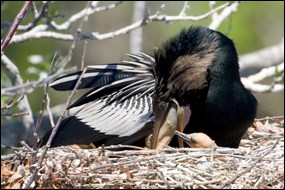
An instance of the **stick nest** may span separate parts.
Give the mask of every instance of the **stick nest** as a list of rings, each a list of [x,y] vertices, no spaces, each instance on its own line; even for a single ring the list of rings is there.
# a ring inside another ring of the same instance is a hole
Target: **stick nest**
[[[76,145],[49,149],[40,168],[38,173],[34,176],[34,180],[30,187],[33,188],[102,188],[106,189],[133,188],[147,189],[160,188],[213,188],[217,189],[226,188],[236,188],[240,189],[257,188],[284,188],[284,117],[279,118],[268,118],[258,121],[263,127],[251,127],[243,139],[239,148],[235,149],[220,147],[216,149],[176,148],[167,147],[160,150],[152,150],[120,145],[104,147],[100,147],[95,149],[83,149]],[[16,154],[1,156],[1,188],[22,188],[32,178],[34,170],[37,166],[42,150],[37,153],[32,152],[23,147],[21,151],[15,151]],[[128,150],[114,150],[114,148],[136,148]]]

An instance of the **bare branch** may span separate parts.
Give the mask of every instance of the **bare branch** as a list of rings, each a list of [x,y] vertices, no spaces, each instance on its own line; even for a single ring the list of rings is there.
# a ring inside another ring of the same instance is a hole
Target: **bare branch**
[[[72,98],[75,94],[78,88],[81,83],[82,78],[86,71],[87,71],[87,67],[85,67],[85,68],[82,72],[73,90],[69,96],[67,100],[65,108],[63,112],[58,120],[56,125],[53,129],[51,134],[47,142],[46,146],[44,146],[43,152],[32,175],[27,179],[27,182],[23,188],[29,188],[32,183],[35,179],[35,177],[37,173],[41,167],[46,154],[48,149],[50,146],[60,125],[71,102]]]
[[[19,71],[17,67],[6,55],[2,55],[1,58],[1,65],[6,72],[13,86],[19,85],[23,85],[23,80],[20,75]],[[31,131],[34,127],[34,121],[32,112],[28,99],[26,95],[24,95],[23,98],[23,100],[18,102],[17,106],[20,112],[26,113],[30,113],[24,117],[23,118],[23,122],[25,129],[27,133],[25,134],[31,134],[32,131]],[[25,93],[22,93],[21,91],[17,93],[19,94],[22,95]]]
[[[212,11],[215,7],[216,3],[216,2],[217,1],[209,1],[209,6]],[[218,13],[216,12],[214,12],[211,17],[212,17],[212,22],[218,18]]]
[[[82,56],[81,61],[81,69],[79,70],[83,70],[84,68],[84,61],[86,52],[87,44],[88,44],[86,40],[84,43],[84,44]]]
[[[19,30],[22,30],[27,31],[31,29],[36,26],[39,22],[45,15],[47,13],[47,9],[50,2],[51,1],[43,1],[43,4],[40,11],[38,12],[34,4],[34,1],[33,3],[33,7],[32,5],[34,12],[34,14],[35,18],[33,22],[28,24],[29,25],[23,26],[19,26]]]
[[[78,36],[77,40],[89,39],[94,40],[103,40],[113,38],[117,36],[122,35],[128,33],[133,30],[150,23],[154,21],[162,21],[166,22],[175,21],[197,21],[202,20],[207,18],[217,11],[231,7],[236,4],[229,5],[229,3],[226,3],[202,15],[196,16],[174,16],[162,15],[159,13],[154,14],[140,20],[132,24],[112,32],[107,33],[103,34],[99,34],[95,32],[82,34]],[[70,40],[68,41],[74,40],[74,36],[70,34],[64,34],[56,32],[46,31],[51,27],[47,25],[38,25],[30,31],[22,34],[16,35],[15,34],[10,43],[16,43],[21,42],[32,39],[43,38],[52,38],[62,40]],[[65,30],[65,25],[58,26],[53,24],[53,27],[58,30]],[[71,26],[67,23],[73,23],[74,18],[69,21],[65,24]],[[80,11],[80,19],[82,13]],[[223,21],[221,19],[219,23]],[[87,13],[89,10],[87,8]],[[76,20],[78,16],[76,15]],[[218,26],[218,24],[215,25]]]
[[[47,102],[46,107],[48,114],[51,127],[54,128],[55,125],[54,120],[52,114],[52,112],[50,106],[50,98],[48,93],[47,96]]]
[[[238,7],[240,3],[240,1],[236,1],[230,5],[221,12],[220,15],[216,16],[215,20],[212,20],[212,22],[209,26],[210,29],[216,30],[226,18],[228,18],[232,13],[236,12]]]
[[[94,3],[92,6],[91,6],[84,9],[70,17],[67,21],[62,24],[59,25],[52,21],[51,24],[55,29],[59,31],[66,30],[75,22],[84,17],[84,16],[88,16],[96,12],[105,11],[115,8],[120,4],[123,2],[121,1],[115,3],[107,6],[99,7],[95,7]]]
[[[5,113],[1,113],[1,116],[8,116],[15,117],[26,116],[30,114],[27,112],[23,112],[11,113],[7,113],[3,112]]]
[[[249,76],[247,79],[253,82],[259,82],[265,79],[270,77],[274,77],[276,74],[276,72],[280,73],[284,72],[284,62],[280,64],[279,65],[270,67],[268,68],[264,68],[259,72],[256,74]]]
[[[140,51],[142,50],[143,36],[143,30],[141,27],[131,31],[130,34],[130,51],[131,53],[135,53]],[[133,22],[135,22],[143,18],[146,13],[145,5],[145,1],[136,1],[134,2],[133,17]]]
[[[27,82],[27,83],[17,85],[1,89],[1,96],[14,96],[19,94],[23,94],[32,93],[34,89],[34,88],[42,86],[48,81],[54,80],[56,78],[61,74],[64,72],[72,72],[76,70],[75,66],[74,68],[73,66],[72,68],[64,70],[62,68],[55,73],[45,78],[40,78],[39,80]],[[20,89],[20,93],[19,91]]]
[[[37,120],[36,126],[34,130],[33,137],[34,137],[33,146],[33,150],[37,150],[38,133],[39,130],[42,122],[42,117],[43,119],[44,112],[47,102],[47,98],[48,92],[49,82],[47,81],[44,86],[44,94],[41,106],[39,113],[39,116]],[[35,159],[32,160],[33,164],[35,163]]]
[[[33,28],[36,29],[22,34],[16,35],[12,38],[11,43],[17,43],[25,41],[32,39],[49,38],[61,40],[66,41],[70,41],[74,40],[74,36],[71,34],[65,34],[57,32],[47,31],[36,30],[39,28],[37,27]],[[44,26],[42,25],[38,26],[40,27]]]
[[[190,6],[188,1],[185,1],[182,9],[179,14],[179,16],[186,16],[187,15],[186,12],[189,8],[190,10]]]
[[[5,38],[1,44],[1,58],[2,56],[3,55],[5,50],[13,36],[17,29],[17,28],[25,15],[32,2],[33,1],[26,1],[23,6],[22,8],[14,20],[14,21]]]
[[[285,73],[284,72],[284,62],[276,66],[274,66],[267,68],[262,69],[259,73],[252,75],[246,78],[243,78],[241,79],[246,88],[247,88],[254,92],[280,92],[284,91],[284,84],[275,84],[275,83],[274,79],[271,85],[260,84],[256,83],[259,82],[265,79],[270,77],[274,77],[276,75],[276,71]]]
[[[275,66],[283,62],[284,62],[284,39],[282,39],[281,42],[275,45],[253,52],[240,56],[240,70],[241,76],[247,76],[256,72],[265,67]]]
[[[24,95],[23,93],[20,97],[15,100],[16,97],[15,97],[11,100],[12,101],[8,103],[4,103],[4,105],[1,105],[1,110],[9,109],[16,105],[16,104],[22,100],[23,100],[24,96]]]
[[[61,24],[57,24],[53,21],[49,24],[50,25],[46,24],[49,28],[54,28],[54,29],[59,31],[66,30],[75,22],[82,18],[82,16],[85,14],[82,14],[84,11],[89,10],[89,12],[88,16],[94,13],[102,11],[107,11],[117,7],[118,5],[122,3],[122,1],[117,2],[106,6],[96,7],[98,3],[99,2],[93,3],[96,1],[93,1],[88,9],[84,10],[84,9],[70,17],[69,18],[67,21]],[[41,11],[43,11],[44,14],[44,8],[46,8],[47,4],[52,3],[48,1],[46,2],[45,0],[44,4],[41,9],[40,13],[37,10],[33,2],[33,6],[32,7],[33,9],[35,20],[38,16],[40,20],[44,15]],[[28,28],[32,24],[27,24],[29,25],[19,25],[17,29],[19,31],[26,31],[31,29],[32,28]],[[3,24],[6,28],[8,25],[8,27],[12,24],[7,22]],[[43,26],[43,25],[39,25],[39,26]],[[40,14],[41,14],[41,16],[39,15]]]
[[[35,181],[36,176],[38,172],[42,165],[44,158],[47,153],[48,149],[50,146],[58,130],[61,123],[64,118],[69,106],[70,106],[71,102],[73,97],[77,91],[78,88],[81,83],[82,78],[86,71],[87,71],[87,67],[85,67],[82,72],[74,88],[68,98],[65,106],[64,110],[58,120],[57,123],[53,129],[51,134],[48,140],[41,156],[38,162],[36,167],[33,172],[29,177],[27,180],[27,183],[25,183],[23,188],[29,188],[31,185],[33,181]],[[66,65],[71,59],[71,58],[73,51],[75,48],[76,40],[74,40],[70,47],[69,52],[65,59],[66,59]],[[88,16],[86,10],[86,12],[77,29],[77,34],[75,34],[75,36],[79,35],[82,29],[84,21],[86,21]],[[48,83],[47,82],[45,87],[46,91],[46,94],[48,94],[47,91],[48,87]],[[90,6],[92,2],[88,2],[86,6],[86,8]],[[65,67],[65,65],[62,66]],[[37,136],[37,134],[34,135]],[[46,95],[45,98],[47,97]]]
[[[273,151],[277,144],[278,144],[279,140],[276,140],[275,144],[268,150],[264,153],[260,155],[256,155],[257,157],[256,161],[253,162],[249,167],[245,169],[241,172],[240,172],[235,175],[229,180],[221,185],[215,188],[218,189],[223,189],[225,188],[236,181],[237,179],[246,173],[248,173],[257,163],[261,162],[263,158],[269,154],[269,153]]]
[[[35,1],[32,1],[32,8],[34,16],[34,18],[38,17],[39,13],[37,9]],[[18,30],[19,28],[19,27],[22,25],[19,25]]]

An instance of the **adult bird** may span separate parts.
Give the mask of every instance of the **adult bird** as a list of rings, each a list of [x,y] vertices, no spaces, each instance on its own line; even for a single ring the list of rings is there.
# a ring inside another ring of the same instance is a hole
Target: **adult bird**
[[[62,122],[52,143],[51,147],[74,144],[86,144],[93,143],[98,146],[102,145],[123,144],[135,144],[143,140],[151,133],[151,148],[161,147],[166,143],[177,147],[177,140],[171,140],[177,127],[181,131],[188,133],[202,132],[208,135],[219,146],[232,147],[237,148],[244,133],[253,122],[256,115],[257,100],[241,83],[239,72],[238,56],[233,41],[221,33],[207,28],[199,26],[181,30],[179,34],[166,41],[152,56],[142,53],[127,55],[132,59],[119,63],[103,65],[89,66],[81,81],[79,89],[92,88],[68,108],[71,110],[77,108],[76,112]],[[56,90],[72,90],[81,74],[81,71],[57,78],[50,86]],[[51,133],[51,130],[41,139],[40,144],[45,145]]]

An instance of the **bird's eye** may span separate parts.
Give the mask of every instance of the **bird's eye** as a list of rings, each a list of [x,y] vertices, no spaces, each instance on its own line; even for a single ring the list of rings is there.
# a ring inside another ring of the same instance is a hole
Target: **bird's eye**
[[[196,144],[198,142],[192,137],[190,137],[189,142],[193,144]]]

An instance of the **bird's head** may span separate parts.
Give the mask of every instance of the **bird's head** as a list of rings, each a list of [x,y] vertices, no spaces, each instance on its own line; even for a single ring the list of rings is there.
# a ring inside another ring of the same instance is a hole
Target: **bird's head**
[[[204,27],[191,27],[188,29],[184,29],[176,36],[172,38],[162,45],[154,54],[155,62],[155,89],[153,97],[153,104],[156,120],[156,124],[162,126],[168,121],[177,121],[169,116],[168,115],[168,111],[172,109],[177,110],[178,107],[185,106],[195,107],[202,106],[205,101],[211,81],[214,80],[222,81],[230,84],[235,81],[240,81],[238,61],[237,53],[233,41],[221,33]]]

